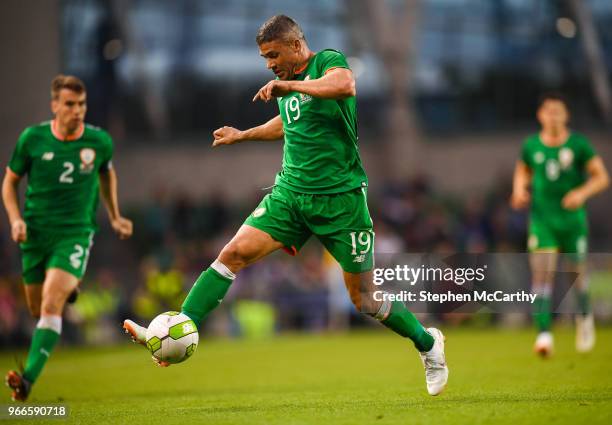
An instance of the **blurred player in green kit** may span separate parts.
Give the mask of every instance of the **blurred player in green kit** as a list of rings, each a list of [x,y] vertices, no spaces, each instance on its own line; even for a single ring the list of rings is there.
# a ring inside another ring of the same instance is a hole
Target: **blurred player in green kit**
[[[276,77],[263,86],[256,94],[252,101],[276,101],[280,113],[265,124],[243,131],[228,126],[215,130],[213,146],[229,145],[252,140],[272,141],[284,138],[283,164],[272,191],[259,204],[210,267],[201,274],[183,304],[182,311],[198,325],[220,303],[238,272],[280,248],[295,256],[310,236],[316,236],[343,268],[345,285],[353,302],[360,311],[375,318],[391,330],[413,342],[425,367],[427,390],[432,395],[438,395],[446,386],[448,374],[444,353],[444,337],[437,328],[425,329],[402,302],[377,302],[372,298],[372,280],[374,236],[373,225],[367,206],[367,177],[362,166],[357,143],[355,82],[345,56],[336,50],[327,49],[315,53],[310,50],[300,26],[288,16],[276,15],[263,24],[256,37],[260,54]],[[146,329],[127,319],[123,326],[134,340],[144,345]]]
[[[551,303],[554,276],[559,254],[565,254],[567,271],[577,273],[575,287],[578,310],[576,316],[576,349],[580,352],[591,351],[595,343],[595,328],[589,300],[585,262],[588,246],[588,227],[585,203],[589,198],[605,189],[609,183],[609,177],[603,162],[585,137],[573,132],[568,128],[569,114],[567,104],[561,96],[549,93],[541,98],[537,114],[541,129],[539,133],[528,137],[522,146],[522,152],[515,169],[511,202],[513,207],[518,209],[530,206],[528,245],[532,275],[532,290],[537,296],[534,305],[533,318],[539,332],[533,350],[543,357],[551,356],[554,347],[551,325],[552,320]]]
[[[63,310],[66,302],[76,299],[79,283],[85,272],[96,227],[95,217],[98,204],[98,191],[102,194],[112,227],[122,240],[132,235],[132,222],[120,216],[117,196],[117,178],[112,166],[113,143],[108,133],[103,130],[83,123],[87,109],[85,86],[77,77],[60,75],[51,82],[51,109],[55,117],[52,121],[29,127],[20,136],[6,171],[2,186],[2,196],[11,227],[12,238],[21,247],[23,278],[27,304],[33,317],[39,318],[32,340],[25,367],[22,371],[9,371],[5,381],[12,390],[13,400],[25,401],[61,335]],[[22,217],[18,200],[18,185],[27,174],[27,185],[24,212]]]

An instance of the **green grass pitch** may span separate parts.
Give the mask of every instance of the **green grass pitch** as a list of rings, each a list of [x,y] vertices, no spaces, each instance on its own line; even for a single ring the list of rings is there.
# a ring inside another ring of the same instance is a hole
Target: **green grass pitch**
[[[63,402],[71,408],[69,420],[19,420],[14,423],[146,424],[360,424],[546,424],[612,423],[612,329],[599,329],[597,350],[588,355],[578,355],[573,348],[573,330],[561,329],[556,332],[556,356],[545,362],[531,354],[533,330],[447,329],[447,359],[450,369],[449,387],[441,396],[431,397],[426,394],[422,367],[410,342],[385,331],[338,335],[287,335],[264,341],[220,340],[202,341],[194,357],[184,363],[165,369],[154,366],[146,350],[133,344],[97,349],[60,348],[53,356],[32,394],[31,403],[40,404]],[[3,371],[14,366],[13,353],[5,352],[0,355],[0,366]],[[9,399],[8,389],[4,389],[5,402]]]

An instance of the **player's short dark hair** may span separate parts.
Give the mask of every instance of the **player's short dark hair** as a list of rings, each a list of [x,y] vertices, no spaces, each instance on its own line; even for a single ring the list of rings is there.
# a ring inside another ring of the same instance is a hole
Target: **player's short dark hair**
[[[269,42],[279,40],[283,41],[304,40],[305,38],[302,29],[296,21],[285,15],[275,15],[269,19],[260,27],[256,37],[256,41],[258,45]]]
[[[552,91],[551,92],[547,92],[543,93],[539,96],[538,103],[538,108],[542,107],[545,102],[550,100],[554,101],[558,101],[562,102],[565,106],[567,108],[569,107],[566,97],[562,94],[558,92]]]
[[[67,75],[59,74],[52,80],[51,85],[51,97],[53,100],[58,99],[60,91],[63,89],[67,89],[79,94],[86,92],[85,84],[80,79],[76,77],[71,75]]]

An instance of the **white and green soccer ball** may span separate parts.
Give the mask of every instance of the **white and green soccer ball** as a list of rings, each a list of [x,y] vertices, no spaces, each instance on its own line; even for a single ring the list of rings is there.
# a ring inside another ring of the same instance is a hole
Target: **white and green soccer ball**
[[[170,311],[161,314],[154,318],[149,325],[146,332],[146,344],[148,349],[156,359],[174,364],[182,362],[189,358],[195,351],[197,347],[199,339],[199,335],[195,323],[189,317],[182,313],[178,312]]]

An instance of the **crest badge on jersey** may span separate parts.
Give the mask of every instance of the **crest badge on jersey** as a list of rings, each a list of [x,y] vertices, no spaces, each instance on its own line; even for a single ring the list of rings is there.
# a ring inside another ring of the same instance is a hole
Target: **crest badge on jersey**
[[[300,101],[300,103],[303,103],[308,102],[312,100],[312,97],[309,95],[303,93],[299,93]],[[310,75],[307,75],[304,79],[303,81],[307,81],[310,80]]]
[[[80,172],[83,174],[88,174],[92,172],[94,168],[94,162],[96,157],[96,153],[94,149],[90,148],[83,148],[80,152],[80,161],[81,159]]]
[[[574,158],[574,154],[572,150],[568,148],[562,148],[559,152],[559,162],[560,164],[562,169],[566,169],[570,167],[572,164]]]

